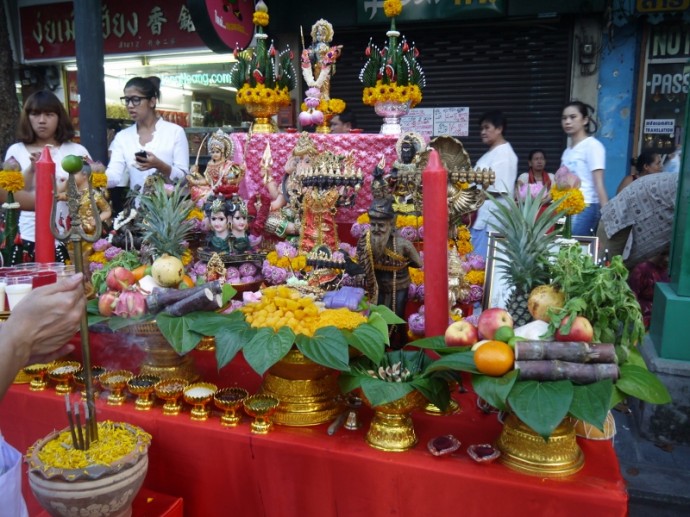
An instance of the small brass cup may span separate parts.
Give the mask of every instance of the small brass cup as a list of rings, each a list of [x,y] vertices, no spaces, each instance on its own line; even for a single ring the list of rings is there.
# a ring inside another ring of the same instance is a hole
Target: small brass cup
[[[257,394],[244,399],[243,404],[246,413],[255,418],[251,425],[251,432],[257,434],[266,434],[272,429],[273,425],[272,418],[278,407],[279,403],[278,399],[267,395]]]
[[[184,389],[189,383],[185,380],[181,378],[171,378],[162,380],[155,384],[154,389],[157,397],[164,400],[163,411],[164,415],[174,416],[179,414],[181,407],[179,400],[183,393]]]
[[[126,370],[116,370],[107,372],[100,376],[99,380],[102,386],[111,392],[110,393],[107,399],[107,405],[122,405],[126,399],[126,395],[124,392],[128,382],[133,376],[133,372]]]
[[[214,403],[217,408],[225,411],[221,418],[221,425],[227,427],[236,427],[240,422],[242,417],[238,409],[243,405],[243,401],[248,397],[248,391],[242,388],[236,387],[223,388],[217,391],[214,396]]]
[[[74,374],[80,371],[81,367],[80,363],[73,361],[58,361],[52,364],[54,365],[49,369],[48,374],[49,378],[56,382],[55,390],[58,395],[63,396],[67,393],[71,393],[72,389],[72,382]]]
[[[207,420],[210,412],[206,405],[213,399],[214,395],[217,390],[217,386],[213,384],[204,382],[190,384],[183,390],[183,397],[186,402],[193,406],[191,413],[191,420],[198,421],[203,421]]]
[[[31,377],[29,388],[32,391],[43,391],[47,386],[46,374],[53,365],[52,363],[39,363],[30,365],[23,368],[23,372]]]
[[[135,409],[143,411],[150,410],[154,403],[154,400],[152,396],[155,390],[155,384],[160,381],[159,377],[151,375],[138,375],[131,378],[127,383],[127,387],[130,392],[137,397],[135,404]]]

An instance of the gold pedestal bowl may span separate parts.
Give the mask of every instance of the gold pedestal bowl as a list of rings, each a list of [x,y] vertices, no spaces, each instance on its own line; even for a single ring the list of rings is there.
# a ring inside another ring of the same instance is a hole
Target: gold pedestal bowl
[[[47,386],[46,376],[49,369],[53,367],[53,363],[38,363],[30,365],[23,368],[23,372],[32,378],[29,384],[29,389],[32,391],[43,391]]]
[[[185,379],[179,378],[171,378],[162,380],[155,384],[154,389],[157,397],[164,401],[163,410],[164,415],[174,416],[179,414],[181,407],[179,400],[182,395],[185,388],[189,383]]]
[[[82,369],[73,376],[74,381],[76,386],[81,392],[82,397],[85,399],[86,397],[86,385],[85,370]],[[101,366],[95,366],[95,365],[91,367],[92,377],[92,383],[94,392],[98,391],[99,380],[100,376],[106,373],[106,369]]]
[[[101,375],[99,379],[100,384],[107,390],[110,391],[107,400],[107,405],[122,405],[127,397],[124,392],[128,382],[134,375],[131,371],[125,370],[114,370]]]
[[[224,412],[221,418],[221,425],[225,427],[236,427],[240,422],[242,417],[238,409],[243,406],[243,402],[248,396],[248,390],[237,387],[223,388],[217,391],[214,396],[214,403],[216,407]]]
[[[48,375],[50,379],[56,382],[55,390],[57,394],[62,396],[72,392],[72,382],[74,374],[80,371],[81,367],[80,363],[73,361],[56,361],[48,371]]]
[[[272,429],[273,425],[272,418],[278,408],[279,402],[277,398],[262,394],[258,394],[246,398],[243,402],[244,409],[246,413],[254,418],[254,420],[251,425],[251,432],[257,434],[266,434]]]
[[[160,378],[152,375],[137,375],[128,380],[127,385],[129,392],[136,396],[135,409],[142,411],[150,410],[154,403],[153,395],[155,388],[155,384],[160,381]]]
[[[183,397],[186,402],[193,406],[191,413],[191,420],[198,421],[203,421],[207,420],[210,412],[206,405],[213,399],[214,395],[218,388],[215,384],[204,382],[199,382],[187,385],[183,391]]]
[[[412,411],[423,408],[427,400],[419,391],[413,390],[403,397],[394,401],[376,406],[372,406],[366,397],[362,395],[363,401],[375,411],[368,431],[366,435],[366,440],[369,445],[377,449],[389,452],[402,452],[410,449],[416,445],[418,441],[410,415]]]

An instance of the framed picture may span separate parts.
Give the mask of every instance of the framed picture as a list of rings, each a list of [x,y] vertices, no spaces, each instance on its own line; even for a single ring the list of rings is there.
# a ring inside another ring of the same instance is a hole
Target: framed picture
[[[511,290],[506,278],[503,268],[497,266],[503,263],[499,258],[503,255],[497,244],[505,238],[497,232],[490,232],[489,236],[482,307],[482,309],[494,307],[505,308]],[[591,255],[596,264],[598,260],[598,238],[594,236],[574,236],[573,238],[580,242],[584,253]],[[558,245],[554,244],[553,251],[555,254],[558,250]]]

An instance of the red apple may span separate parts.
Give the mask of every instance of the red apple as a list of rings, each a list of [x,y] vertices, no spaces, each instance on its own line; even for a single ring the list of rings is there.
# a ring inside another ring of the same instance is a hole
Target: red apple
[[[113,313],[118,300],[119,292],[113,291],[107,291],[99,296],[98,302],[98,306],[99,312],[102,316],[110,317]]]
[[[555,339],[560,342],[571,341],[578,341],[591,342],[593,338],[593,329],[591,324],[588,319],[582,316],[576,316],[573,321],[569,332],[565,333],[561,331],[568,324],[569,317],[565,317],[561,322],[555,334]]]
[[[479,317],[477,326],[478,328],[480,338],[485,339],[493,340],[497,329],[503,326],[508,326],[513,328],[514,324],[512,317],[506,310],[499,308],[490,308],[482,312]]]
[[[445,342],[447,346],[473,346],[478,340],[478,331],[476,327],[469,322],[463,319],[452,323],[447,329],[445,333]]]
[[[106,277],[106,285],[110,290],[119,291],[123,291],[136,283],[136,280],[133,273],[127,269],[121,266],[117,266],[109,271]]]

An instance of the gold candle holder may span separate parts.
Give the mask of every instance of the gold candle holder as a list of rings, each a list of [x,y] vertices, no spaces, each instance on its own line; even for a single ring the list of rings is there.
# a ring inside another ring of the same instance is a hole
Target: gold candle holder
[[[237,411],[243,404],[243,402],[248,396],[248,390],[237,387],[223,388],[217,391],[214,396],[214,403],[217,408],[225,411],[221,418],[221,425],[227,427],[237,427],[241,420],[241,413]]]
[[[152,396],[155,390],[155,384],[161,381],[159,377],[151,375],[138,375],[131,378],[127,383],[127,387],[130,392],[137,397],[135,404],[135,409],[143,411],[150,410],[154,403]]]
[[[29,388],[32,391],[44,391],[47,385],[46,375],[49,369],[53,367],[53,363],[37,363],[35,364],[29,365],[23,368],[23,372],[31,377]]]
[[[82,370],[76,373],[73,377],[75,384],[80,391],[83,399],[86,399],[86,372],[82,367]],[[98,380],[106,371],[105,367],[93,365],[91,368],[94,393],[97,393],[98,389]]]
[[[154,385],[154,389],[156,396],[164,401],[163,410],[163,414],[173,416],[178,415],[181,409],[181,405],[178,400],[182,396],[184,389],[189,383],[185,380],[181,378],[168,378],[160,381]]]
[[[126,398],[124,390],[129,380],[133,377],[133,372],[126,370],[115,370],[102,374],[99,380],[102,386],[111,392],[110,393],[107,399],[107,405],[122,405]]]
[[[266,434],[272,429],[273,425],[272,418],[278,407],[279,403],[278,399],[267,395],[257,394],[244,399],[243,404],[245,411],[248,415],[252,416],[254,420],[251,425],[251,432],[257,434]]]
[[[56,382],[55,390],[58,395],[63,396],[67,393],[71,393],[72,389],[71,383],[74,374],[80,371],[81,367],[80,363],[73,361],[56,361],[48,371],[49,378]]]
[[[204,421],[208,419],[209,414],[208,403],[213,399],[214,395],[217,390],[217,386],[213,384],[204,382],[200,382],[187,385],[183,392],[183,397],[186,402],[193,406],[191,413],[191,420],[198,421]]]

